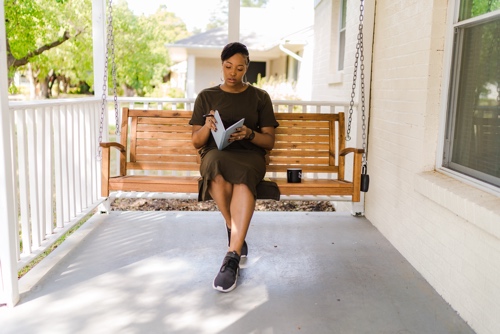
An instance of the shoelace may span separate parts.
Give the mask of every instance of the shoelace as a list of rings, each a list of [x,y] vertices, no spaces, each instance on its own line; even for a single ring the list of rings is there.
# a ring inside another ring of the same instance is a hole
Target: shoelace
[[[236,272],[239,266],[239,262],[235,259],[234,258],[226,257],[221,268],[221,272],[223,272],[228,268],[232,269],[235,273]]]

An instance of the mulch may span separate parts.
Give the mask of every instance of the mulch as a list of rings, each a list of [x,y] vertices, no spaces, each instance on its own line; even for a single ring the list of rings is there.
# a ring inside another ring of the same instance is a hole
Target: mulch
[[[214,201],[210,201],[200,202],[196,200],[166,199],[123,198],[117,198],[111,203],[111,211],[219,211]],[[333,204],[328,201],[292,201],[286,200],[282,201],[266,200],[257,200],[255,211],[287,211],[310,212],[331,212],[335,211]]]

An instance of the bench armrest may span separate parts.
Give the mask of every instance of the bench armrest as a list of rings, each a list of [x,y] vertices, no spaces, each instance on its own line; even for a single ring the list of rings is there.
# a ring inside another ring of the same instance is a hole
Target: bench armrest
[[[116,142],[102,142],[101,144],[100,142],[100,147],[105,148],[107,148],[114,147],[118,149],[122,152],[124,152],[126,151],[125,147],[121,144]]]
[[[99,144],[102,149],[101,179],[101,196],[105,197],[109,197],[109,180],[111,176],[110,173],[110,155],[111,157],[110,149],[113,147],[119,150],[120,154],[119,160],[120,166],[120,172],[119,176],[126,176],[126,148],[122,144],[115,142],[103,142]]]
[[[364,149],[350,148],[346,148],[342,150],[339,153],[340,156],[344,156],[350,153],[360,154],[364,153]]]
[[[345,180],[345,156],[350,153],[354,153],[353,166],[353,181],[352,179],[354,189],[356,190],[352,197],[353,202],[360,200],[360,192],[359,192],[361,181],[361,174],[362,156],[364,152],[364,149],[352,148],[344,148],[339,153],[339,167],[338,180]]]

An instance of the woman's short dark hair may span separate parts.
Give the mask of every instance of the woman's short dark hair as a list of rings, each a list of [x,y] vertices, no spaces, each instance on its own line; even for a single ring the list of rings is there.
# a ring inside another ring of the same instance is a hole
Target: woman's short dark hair
[[[223,49],[221,53],[221,61],[223,62],[231,57],[236,54],[241,54],[246,57],[246,62],[247,66],[250,63],[249,52],[247,48],[244,44],[238,42],[234,42],[226,45]]]

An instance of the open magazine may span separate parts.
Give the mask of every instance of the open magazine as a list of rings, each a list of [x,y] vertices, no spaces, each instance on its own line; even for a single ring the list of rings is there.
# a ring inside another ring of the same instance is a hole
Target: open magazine
[[[230,144],[229,139],[232,133],[236,132],[236,129],[242,126],[244,122],[244,117],[237,122],[225,129],[218,110],[216,110],[214,116],[216,121],[217,131],[211,130],[213,136],[219,150],[222,150]]]

